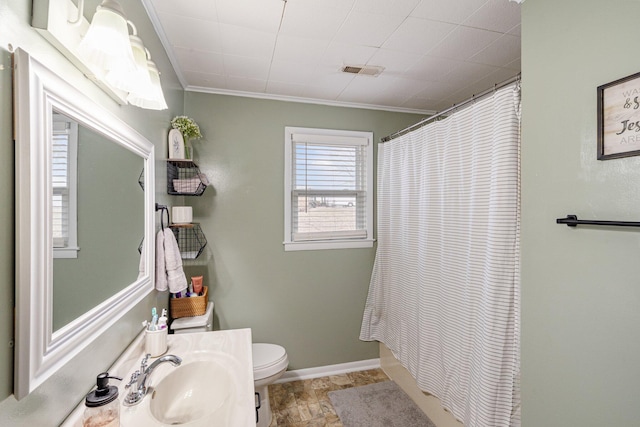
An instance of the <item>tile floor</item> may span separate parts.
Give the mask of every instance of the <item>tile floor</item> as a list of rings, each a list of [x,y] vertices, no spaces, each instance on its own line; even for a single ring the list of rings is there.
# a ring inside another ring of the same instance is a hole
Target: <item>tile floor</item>
[[[390,380],[381,369],[375,369],[313,379],[269,385],[269,393],[273,417],[270,427],[343,427],[335,412],[328,395],[329,391],[365,385]]]

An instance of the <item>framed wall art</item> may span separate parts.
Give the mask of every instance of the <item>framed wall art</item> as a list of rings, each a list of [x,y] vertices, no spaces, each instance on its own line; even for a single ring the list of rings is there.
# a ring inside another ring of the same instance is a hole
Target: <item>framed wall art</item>
[[[640,72],[601,86],[597,87],[597,113],[598,117],[597,156],[598,161],[640,155]]]
[[[179,160],[185,159],[185,149],[184,140],[182,135],[180,131],[176,129],[170,129],[168,136],[168,159]]]

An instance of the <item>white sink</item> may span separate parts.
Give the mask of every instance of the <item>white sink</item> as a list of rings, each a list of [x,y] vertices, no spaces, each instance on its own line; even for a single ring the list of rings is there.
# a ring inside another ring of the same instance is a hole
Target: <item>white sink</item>
[[[228,418],[229,410],[233,405],[236,394],[236,385],[229,369],[217,361],[213,360],[202,360],[182,364],[167,375],[153,388],[150,398],[150,410],[155,419],[164,424],[175,425],[186,424],[205,419],[212,425],[222,423]]]
[[[232,427],[255,427],[255,405],[251,348],[251,331],[247,329],[238,330],[169,335],[167,354],[172,354],[182,358],[181,366],[174,367],[171,363],[163,363],[157,366],[148,378],[148,392],[141,402],[133,406],[120,406],[120,426],[125,427],[154,427],[178,425],[193,427],[217,426]],[[126,372],[114,371],[126,379],[139,367],[143,357],[142,350]],[[121,403],[130,390],[121,385],[119,390]],[[156,359],[152,358],[148,362],[149,366]]]

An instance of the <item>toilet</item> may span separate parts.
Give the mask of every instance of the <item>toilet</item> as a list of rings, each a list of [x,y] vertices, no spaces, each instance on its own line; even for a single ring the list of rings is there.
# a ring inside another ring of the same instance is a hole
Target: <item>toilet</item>
[[[257,427],[267,427],[271,424],[272,414],[270,406],[268,390],[268,386],[273,383],[285,373],[288,365],[288,357],[285,349],[281,346],[275,344],[261,343],[254,343],[252,346],[254,381],[255,392],[259,395],[260,405],[257,411]]]
[[[288,364],[288,357],[285,349],[281,346],[275,344],[261,343],[252,343],[252,349],[254,384],[255,391],[259,397],[259,406],[256,411],[257,417],[257,427],[267,427],[271,424],[272,412],[270,406],[268,390],[268,386],[273,383],[283,375],[287,368]],[[213,319],[214,302],[208,302],[206,311],[203,315],[190,317],[185,317],[176,319],[171,323],[170,328],[175,334],[212,331]],[[258,402],[258,396],[255,401]]]
[[[174,319],[170,326],[170,330],[175,334],[212,331],[213,327],[213,323],[214,303],[209,300],[205,313],[199,316],[185,317]]]

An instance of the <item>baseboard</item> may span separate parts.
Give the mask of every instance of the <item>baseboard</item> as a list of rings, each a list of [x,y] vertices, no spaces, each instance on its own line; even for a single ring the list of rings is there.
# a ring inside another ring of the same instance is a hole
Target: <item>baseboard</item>
[[[332,365],[287,371],[274,383],[283,383],[293,381],[312,379],[326,376],[343,374],[346,373],[380,368],[380,358]]]

